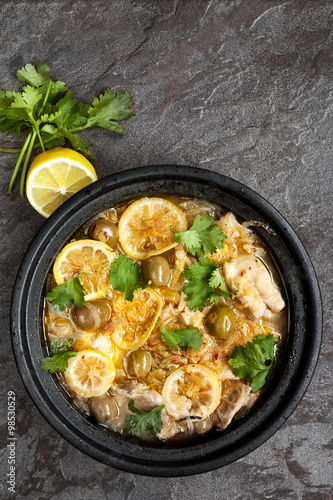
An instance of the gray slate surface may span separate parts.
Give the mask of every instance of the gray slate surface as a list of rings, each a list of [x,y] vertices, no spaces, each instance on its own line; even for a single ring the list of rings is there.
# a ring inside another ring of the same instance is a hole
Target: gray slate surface
[[[9,321],[10,296],[16,273],[25,251],[44,220],[17,193],[9,197],[6,192],[14,162],[12,155],[1,154],[1,282],[2,304],[0,357],[4,403],[1,410],[1,498],[15,498],[7,492],[8,452],[6,446],[7,392],[15,390],[17,401],[16,499],[88,500],[215,499],[253,500],[272,499],[328,500],[332,498],[332,303],[330,292],[332,285],[332,166],[333,132],[333,3],[329,0],[186,0],[44,1],[0,1],[1,28],[0,89],[18,89],[15,71],[26,63],[44,61],[50,65],[52,77],[65,81],[81,100],[88,102],[107,87],[127,89],[134,95],[136,117],[125,124],[127,136],[119,137],[98,129],[89,131],[85,137],[94,144],[92,151],[98,159],[97,169],[99,177],[136,166],[154,164],[189,164],[222,173],[241,181],[269,200],[292,225],[306,247],[316,269],[321,286],[325,316],[323,345],[316,373],[302,402],[284,426],[267,442],[254,452],[225,468],[194,477],[171,479],[147,478],[118,471],[95,461],[72,447],[51,428],[32,403],[17,372],[10,344]],[[8,136],[0,145],[12,146],[18,142]]]

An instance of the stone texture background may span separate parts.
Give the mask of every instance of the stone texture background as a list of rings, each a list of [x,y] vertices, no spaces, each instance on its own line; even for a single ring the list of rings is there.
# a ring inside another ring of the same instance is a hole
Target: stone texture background
[[[332,500],[332,303],[329,293],[332,287],[332,165],[333,131],[333,5],[331,0],[135,0],[101,0],[5,1],[0,2],[0,89],[19,89],[15,76],[16,70],[29,62],[45,61],[51,68],[51,76],[66,82],[81,100],[88,102],[107,87],[127,89],[134,95],[136,117],[124,124],[127,136],[120,137],[99,129],[91,130],[85,135],[94,145],[92,151],[98,159],[97,169],[99,177],[136,166],[154,164],[188,164],[226,174],[248,185],[271,202],[291,224],[305,245],[316,269],[322,290],[325,321],[322,349],[316,373],[302,402],[286,424],[267,442],[254,452],[225,468],[194,477],[171,479],[147,478],[118,471],[95,461],[72,447],[54,431],[35,408],[18,375],[11,348],[9,328],[10,297],[16,273],[25,251],[44,220],[17,193],[11,196],[6,193],[14,162],[12,155],[1,153],[1,286],[2,300],[0,360],[1,364],[1,383],[4,402],[1,406],[1,499],[11,498],[7,490],[6,406],[8,390],[15,390],[17,402],[16,499],[88,500],[213,499],[283,499]],[[1,145],[13,146],[17,141],[1,136]]]

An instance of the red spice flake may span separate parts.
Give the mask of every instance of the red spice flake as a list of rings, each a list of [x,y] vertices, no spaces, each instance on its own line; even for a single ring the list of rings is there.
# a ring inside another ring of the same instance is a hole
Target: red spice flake
[[[81,359],[84,359],[85,357],[85,355],[81,356]]]
[[[215,360],[217,360],[219,356],[218,352],[217,354],[216,352],[214,356],[215,358]]]
[[[173,363],[176,364],[181,364],[182,362],[182,358],[180,356],[176,356],[173,360]]]
[[[114,318],[116,315],[116,311],[112,310],[111,317],[112,318]]]
[[[246,271],[244,270],[241,271],[241,276],[244,276],[246,273]]]

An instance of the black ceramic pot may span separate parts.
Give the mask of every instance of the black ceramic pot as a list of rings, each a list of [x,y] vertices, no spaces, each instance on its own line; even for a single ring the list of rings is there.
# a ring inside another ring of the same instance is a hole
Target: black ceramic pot
[[[152,476],[182,476],[206,472],[226,465],[249,453],[273,435],[292,413],[304,394],[314,372],[319,353],[322,328],[322,316],[320,292],[314,270],[306,251],[294,231],[281,215],[266,201],[252,190],[229,178],[206,170],[182,166],[152,166],[133,169],[106,177],[82,190],[63,205],[48,219],[31,244],[19,270],[13,293],[11,322],[13,346],[19,372],[31,397],[48,422],[66,439],[77,448],[99,461],[125,471]],[[52,266],[55,256],[81,225],[109,206],[137,197],[157,194],[175,194],[206,199],[234,212],[240,219],[267,222],[275,233],[256,228],[269,250],[280,273],[289,310],[289,335],[280,364],[267,390],[249,415],[221,432],[217,432],[191,444],[182,445],[148,444],[133,437],[125,438],[94,422],[74,405],[55,377],[41,370],[42,359],[47,355],[42,327],[42,309],[46,277]]]

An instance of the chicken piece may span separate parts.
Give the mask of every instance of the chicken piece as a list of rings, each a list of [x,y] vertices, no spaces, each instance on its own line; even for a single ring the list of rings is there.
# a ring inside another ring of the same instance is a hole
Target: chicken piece
[[[132,383],[129,382],[119,385],[117,389],[117,393],[122,396],[125,400],[129,401],[134,398],[135,402],[135,406],[142,411],[147,412],[151,411],[154,408],[162,404],[162,396],[156,391],[148,388],[146,385],[135,382]]]
[[[163,409],[161,415],[162,420],[163,424],[161,431],[157,435],[158,438],[165,441],[176,436],[177,434],[178,438],[181,434],[184,434],[187,426],[185,420],[180,422],[167,413],[166,409]]]
[[[193,311],[189,308],[187,304],[186,296],[182,291],[180,302],[177,309],[178,315],[185,325],[192,326],[196,327],[200,329],[205,329],[204,321],[208,308],[204,308],[203,312],[199,311]]]
[[[223,268],[226,283],[230,290],[237,292],[236,298],[247,307],[251,315],[255,320],[269,314],[267,308],[274,313],[278,313],[285,307],[285,303],[278,288],[274,284],[267,268],[258,257],[249,255],[244,255],[235,258],[230,262],[224,263]]]
[[[176,420],[175,418],[168,414],[164,408],[161,415],[163,423],[162,430],[157,435],[157,437],[165,441],[171,439],[177,440],[181,440],[189,437],[202,434],[207,432],[214,426],[211,422],[209,417],[202,420],[194,421],[196,420],[190,419]]]
[[[230,211],[228,213],[224,215],[217,221],[217,225],[221,228],[223,232],[227,237],[222,248],[217,248],[215,253],[211,254],[208,254],[208,257],[214,260],[219,265],[225,262],[227,262],[241,250],[247,253],[258,255],[264,250],[258,244],[257,238],[254,232],[250,229],[238,223],[234,215]]]
[[[232,381],[228,380],[223,383],[222,388],[222,395],[220,404],[212,414],[210,418],[213,424],[223,430],[227,427],[238,412],[245,407],[248,411],[251,408],[258,398],[258,394],[253,394],[250,386],[239,380]]]
[[[237,240],[241,239],[245,240],[249,244],[255,244],[256,240],[255,233],[250,229],[238,223],[233,213],[229,212],[227,214],[223,215],[217,223],[229,240]]]
[[[122,432],[126,429],[126,425],[125,421],[130,412],[128,408],[128,403],[131,399],[135,399],[135,406],[142,411],[148,412],[154,408],[162,404],[162,397],[157,391],[151,390],[143,384],[134,383],[121,384],[120,386],[112,385],[108,392],[99,397],[90,398],[88,403],[91,414],[100,422],[106,425],[115,431]]]

